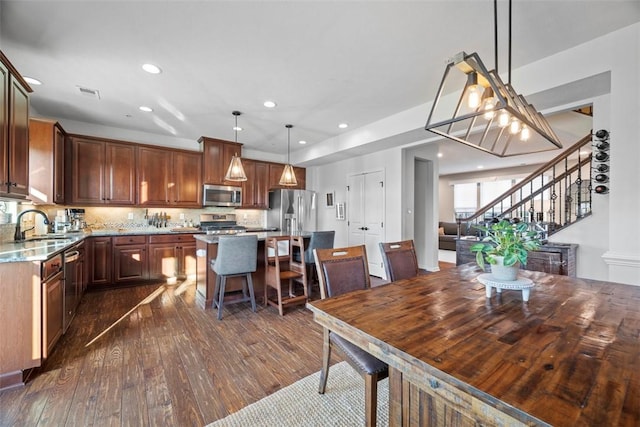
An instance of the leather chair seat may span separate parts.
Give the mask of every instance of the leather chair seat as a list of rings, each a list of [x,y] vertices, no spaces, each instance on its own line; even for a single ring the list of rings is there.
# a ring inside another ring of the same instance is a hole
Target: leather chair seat
[[[362,371],[369,375],[377,374],[383,374],[382,378],[386,377],[388,368],[388,365],[376,358],[359,347],[346,340],[342,337],[330,331],[329,339],[334,344],[342,351],[342,353],[358,366]]]

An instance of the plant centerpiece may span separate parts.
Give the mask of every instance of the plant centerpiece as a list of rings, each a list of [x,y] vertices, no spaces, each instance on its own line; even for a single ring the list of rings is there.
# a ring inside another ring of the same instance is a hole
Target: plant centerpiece
[[[528,252],[538,249],[541,243],[536,232],[529,230],[528,224],[521,222],[513,224],[506,219],[489,226],[474,226],[487,234],[481,242],[473,245],[469,250],[476,253],[476,263],[485,271],[485,262],[492,265],[492,275],[498,280],[516,280],[517,274],[520,264],[525,266],[527,262]],[[504,271],[502,267],[506,267],[508,271]]]

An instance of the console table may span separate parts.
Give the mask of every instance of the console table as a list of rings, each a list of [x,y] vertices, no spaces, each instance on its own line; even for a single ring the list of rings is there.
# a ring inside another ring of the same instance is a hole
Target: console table
[[[389,419],[392,426],[506,425],[513,426],[640,425],[640,342],[637,336],[639,323],[640,287],[530,271],[520,273],[536,284],[528,304],[523,304],[521,292],[506,291],[486,299],[484,286],[476,280],[482,271],[474,265],[463,266],[307,304],[316,322],[340,335],[389,364]]]
[[[521,268],[534,271],[540,271],[553,274],[566,275],[576,278],[576,260],[577,244],[572,244],[548,242],[535,251],[529,252],[527,265]],[[456,264],[460,265],[476,261],[476,255],[470,251],[470,247],[479,241],[476,239],[456,239]]]

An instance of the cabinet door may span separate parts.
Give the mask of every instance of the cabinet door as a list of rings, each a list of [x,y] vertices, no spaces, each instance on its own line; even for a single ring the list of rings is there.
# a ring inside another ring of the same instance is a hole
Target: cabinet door
[[[91,237],[89,247],[89,264],[86,269],[89,273],[89,285],[107,285],[111,284],[111,274],[113,266],[112,259],[112,246],[111,237]]]
[[[7,130],[8,122],[8,95],[9,75],[8,70],[0,61],[0,194],[8,192],[9,171],[8,170],[8,134]]]
[[[64,132],[57,123],[54,127],[53,161],[54,170],[53,173],[53,202],[57,204],[61,204],[65,203],[65,184],[64,180],[65,168],[65,141],[66,137]]]
[[[197,266],[196,265],[196,244],[195,240],[191,243],[185,243],[181,244],[179,252],[179,268],[178,275],[184,277],[188,278],[195,279]]]
[[[267,209],[268,207],[269,174],[269,164],[264,162],[255,162],[254,189],[254,207],[260,209]]]
[[[171,168],[171,152],[161,149],[157,149],[145,147],[138,148],[138,183],[137,187],[138,195],[138,204],[144,206],[166,206],[169,201],[169,175]]]
[[[43,284],[42,292],[44,300],[42,301],[43,313],[42,322],[43,320],[42,337],[42,357],[46,359],[51,352],[54,346],[63,334],[63,326],[64,312],[63,308],[64,288],[64,279],[61,273]]]
[[[224,144],[222,141],[206,138],[201,138],[200,140],[203,145],[203,182],[206,184],[221,184],[223,176],[220,171],[220,167],[224,158],[223,151]]]
[[[105,150],[105,162],[106,160],[104,183],[105,181],[105,202],[109,204],[120,205],[134,205],[136,202],[136,147],[132,145],[113,143],[106,143]]]
[[[256,162],[252,160],[248,159],[242,159],[243,167],[248,180],[241,183],[242,191],[242,208],[253,208],[255,203],[255,178]]]
[[[146,248],[147,244],[137,244],[135,245],[114,245],[113,249],[114,267],[114,283],[148,280],[148,270]]]
[[[29,173],[28,130],[29,100],[28,93],[17,80],[10,76],[9,96],[10,100],[9,117],[9,161],[8,165],[9,177],[9,188],[8,193],[13,196],[25,197],[28,195]]]
[[[178,243],[158,243],[156,244],[149,244],[149,275],[150,279],[165,279],[169,277],[176,277],[178,272],[178,252],[177,247]]]
[[[269,189],[286,188],[286,187],[280,185],[279,182],[281,177],[284,170],[284,164],[276,163],[269,163]]]
[[[306,189],[306,169],[301,167],[294,167],[294,171],[298,185],[294,188],[301,189]]]
[[[173,172],[172,181],[169,185],[173,193],[173,197],[172,204],[185,207],[201,207],[202,203],[201,197],[202,185],[201,177],[202,175],[202,157],[200,153],[173,152]]]
[[[96,140],[73,138],[72,143],[72,157],[71,204],[104,204],[105,198],[104,192],[105,160],[105,142]]]

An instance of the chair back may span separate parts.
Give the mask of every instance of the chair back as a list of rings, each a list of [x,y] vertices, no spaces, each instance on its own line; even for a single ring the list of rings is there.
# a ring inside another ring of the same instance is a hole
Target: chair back
[[[413,239],[404,241],[388,243],[379,243],[379,245],[382,255],[386,276],[389,281],[395,281],[414,277],[419,274],[419,269]]]
[[[315,262],[313,252],[314,249],[328,249],[333,248],[334,244],[335,235],[335,231],[318,231],[312,232],[309,242],[308,246],[305,251],[305,263],[311,264]]]
[[[331,249],[314,249],[314,256],[320,283],[321,298],[323,299],[339,295],[356,290],[361,290],[370,288],[370,280],[365,245]]]
[[[257,249],[258,243],[256,235],[239,236],[220,236],[218,242],[218,250],[213,269],[218,275],[229,275],[240,274],[250,272],[255,272],[257,267]]]

